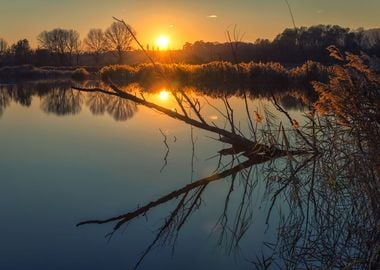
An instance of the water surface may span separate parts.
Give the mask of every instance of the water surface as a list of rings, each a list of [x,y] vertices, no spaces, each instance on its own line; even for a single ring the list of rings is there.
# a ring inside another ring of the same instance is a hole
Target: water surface
[[[139,257],[155,236],[158,229],[177,204],[174,200],[152,210],[145,216],[135,220],[115,233],[111,240],[103,237],[112,230],[112,224],[75,227],[77,223],[88,219],[112,217],[127,212],[200,178],[208,176],[217,169],[219,160],[218,153],[224,146],[215,134],[197,129],[163,114],[127,100],[108,98],[96,93],[81,93],[60,84],[36,84],[2,85],[0,91],[0,150],[0,214],[2,218],[0,225],[0,269],[128,269],[134,265]],[[202,195],[202,202],[183,227],[176,242],[175,250],[168,244],[152,250],[143,262],[141,269],[245,269],[253,267],[252,261],[259,255],[271,256],[265,244],[275,243],[279,232],[277,228],[281,215],[273,214],[266,220],[271,200],[263,201],[268,179],[264,175],[268,169],[266,164],[259,164],[250,171],[254,188],[250,196],[249,210],[253,212],[247,231],[237,246],[231,249],[226,245],[219,245],[220,220],[231,185],[231,177],[210,184]],[[223,111],[224,105],[221,98],[198,96],[202,106],[202,113],[206,120],[223,128],[229,125],[215,107]],[[248,99],[251,110],[262,115],[269,111],[276,117],[276,121],[286,123],[286,117],[277,111],[268,98]],[[243,98],[233,96],[228,98],[234,110],[237,125],[244,132],[249,132]],[[180,110],[171,94],[145,93],[147,99],[175,111]],[[244,175],[238,175],[233,194],[228,199],[230,209],[238,208],[244,191]],[[289,115],[302,122],[304,112],[299,105],[287,105]],[[287,198],[279,198],[274,208],[284,214],[290,211],[284,206]],[[228,167],[228,158],[223,158],[222,163]],[[281,167],[284,163],[281,159],[275,162]],[[168,154],[164,141],[170,146]],[[258,127],[266,125],[264,120]],[[292,127],[284,123],[287,129]]]

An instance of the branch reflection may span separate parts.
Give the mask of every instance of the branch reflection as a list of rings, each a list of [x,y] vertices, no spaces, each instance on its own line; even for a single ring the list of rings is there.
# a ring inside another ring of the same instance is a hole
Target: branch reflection
[[[284,269],[378,269],[380,265],[380,168],[378,153],[374,150],[379,146],[379,94],[380,78],[365,67],[359,57],[348,54],[344,57],[333,48],[329,48],[343,63],[334,67],[329,83],[314,83],[319,97],[309,102],[310,110],[305,115],[305,122],[303,126],[287,112],[274,94],[270,93],[274,107],[288,120],[290,126],[273,120],[274,116],[268,111],[265,116],[266,125],[257,128],[264,118],[255,110],[253,118],[249,103],[245,102],[250,134],[246,136],[238,123],[227,94],[221,97],[225,109],[216,108],[225,119],[224,128],[206,121],[202,114],[200,102],[183,91],[173,92],[181,112],[170,110],[126,92],[109,82],[109,90],[76,88],[80,91],[89,92],[93,91],[135,102],[183,122],[218,136],[217,140],[231,146],[220,151],[217,173],[195,181],[123,214],[105,219],[83,221],[77,225],[114,223],[113,231],[107,236],[112,237],[121,227],[170,201],[176,201],[175,207],[165,218],[156,235],[137,262],[136,269],[153,248],[165,244],[175,245],[181,230],[190,217],[202,205],[204,192],[213,183],[228,177],[230,186],[225,196],[222,212],[213,231],[219,234],[219,244],[225,246],[228,253],[238,249],[240,243],[249,230],[258,214],[252,200],[256,195],[261,205],[266,206],[266,224],[278,233],[275,241],[262,243],[261,254],[255,253],[251,255],[253,266],[259,269],[277,268]],[[231,203],[233,195],[238,196],[238,204]],[[283,99],[283,103],[291,104],[295,100]],[[246,101],[247,92],[242,92],[243,97]],[[264,183],[264,194],[259,186]],[[278,222],[274,222],[274,216],[279,217]]]

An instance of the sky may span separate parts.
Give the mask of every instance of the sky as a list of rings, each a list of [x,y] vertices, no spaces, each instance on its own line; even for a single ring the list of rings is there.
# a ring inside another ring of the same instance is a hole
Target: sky
[[[181,48],[184,43],[199,40],[225,42],[226,38],[225,31],[233,29],[234,25],[244,34],[243,41],[253,42],[258,38],[265,38],[272,39],[285,28],[292,27],[292,22],[285,0],[194,0],[190,1],[178,0],[37,0],[0,0],[0,36],[10,44],[22,38],[27,38],[33,47],[38,47],[36,35],[45,30],[50,30],[54,28],[74,29],[78,31],[83,39],[90,28],[99,28],[106,29],[113,21],[112,16],[123,19],[136,30],[141,43],[153,45],[158,36],[164,35],[169,37],[171,50]],[[297,26],[307,26],[319,24],[336,24],[354,29],[361,27],[368,28],[380,28],[380,20],[378,15],[380,8],[380,0],[288,0],[292,7]]]

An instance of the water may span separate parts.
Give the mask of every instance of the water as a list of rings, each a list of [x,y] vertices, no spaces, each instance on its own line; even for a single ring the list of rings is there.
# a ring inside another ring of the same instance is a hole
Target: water
[[[155,237],[157,231],[177,205],[179,199],[170,201],[153,209],[146,215],[134,220],[116,232],[110,240],[104,236],[112,230],[114,224],[75,226],[78,222],[90,219],[103,219],[123,214],[200,178],[210,176],[218,166],[217,152],[223,148],[223,144],[213,139],[216,135],[197,129],[192,130],[189,125],[146,107],[116,98],[104,100],[93,94],[69,90],[65,92],[60,83],[37,85],[3,85],[1,89],[0,148],[0,216],[0,269],[129,269],[135,264],[142,253]],[[231,182],[231,177],[209,184],[202,195],[202,203],[184,224],[176,242],[174,253],[171,245],[164,245],[153,249],[143,261],[140,269],[243,269],[252,268],[252,260],[262,253],[270,256],[263,242],[276,242],[280,215],[274,213],[266,224],[270,200],[262,201],[267,184],[264,174],[267,165],[257,165],[251,170],[253,190],[250,197],[250,209],[253,213],[246,233],[239,243],[239,248],[234,248],[229,255],[228,244],[217,245],[222,228],[219,223]],[[230,101],[238,124],[243,132],[248,131],[243,98],[231,97]],[[180,111],[172,95],[161,93],[145,94],[145,98],[173,110]],[[198,96],[203,105],[202,112],[206,120],[222,127],[226,124],[220,113]],[[238,175],[233,193],[229,199],[229,210],[238,208],[244,191],[244,176]],[[274,106],[266,98],[250,100],[251,108],[263,114],[264,107],[275,114]],[[207,97],[209,103],[223,110],[223,102],[219,99]],[[303,111],[295,108],[288,112],[301,122]],[[287,122],[285,116],[277,113],[278,121]],[[166,166],[165,157],[167,150],[164,141],[165,137],[169,148]],[[276,209],[286,201],[280,198]],[[289,211],[284,206],[282,214]],[[192,134],[195,142],[193,153]],[[235,209],[232,213],[230,220],[234,218]],[[227,164],[228,157],[222,161]]]

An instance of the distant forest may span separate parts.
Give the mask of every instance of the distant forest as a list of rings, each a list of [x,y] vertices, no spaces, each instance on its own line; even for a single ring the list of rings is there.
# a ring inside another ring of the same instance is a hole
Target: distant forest
[[[157,62],[166,63],[176,63],[199,64],[215,61],[244,62],[277,62],[287,65],[295,65],[310,60],[327,64],[332,61],[326,49],[329,45],[334,45],[341,50],[358,54],[364,53],[375,58],[380,56],[380,29],[365,30],[361,29],[355,31],[335,25],[319,25],[308,27],[303,27],[295,29],[286,29],[271,41],[267,39],[258,39],[253,44],[234,39],[224,43],[199,41],[184,44],[182,50],[175,50],[159,51],[157,47],[146,44],[146,50]],[[127,64],[132,65],[148,62],[142,50],[133,49],[133,38],[121,23],[115,22],[104,31],[100,29],[91,29],[82,41],[77,31],[57,28],[49,31],[44,31],[37,36],[38,48],[34,49],[30,47],[29,41],[25,38],[9,46],[5,40],[0,37],[0,66],[8,66],[29,64],[36,66],[105,66],[113,64]],[[130,25],[131,32],[135,33]]]

